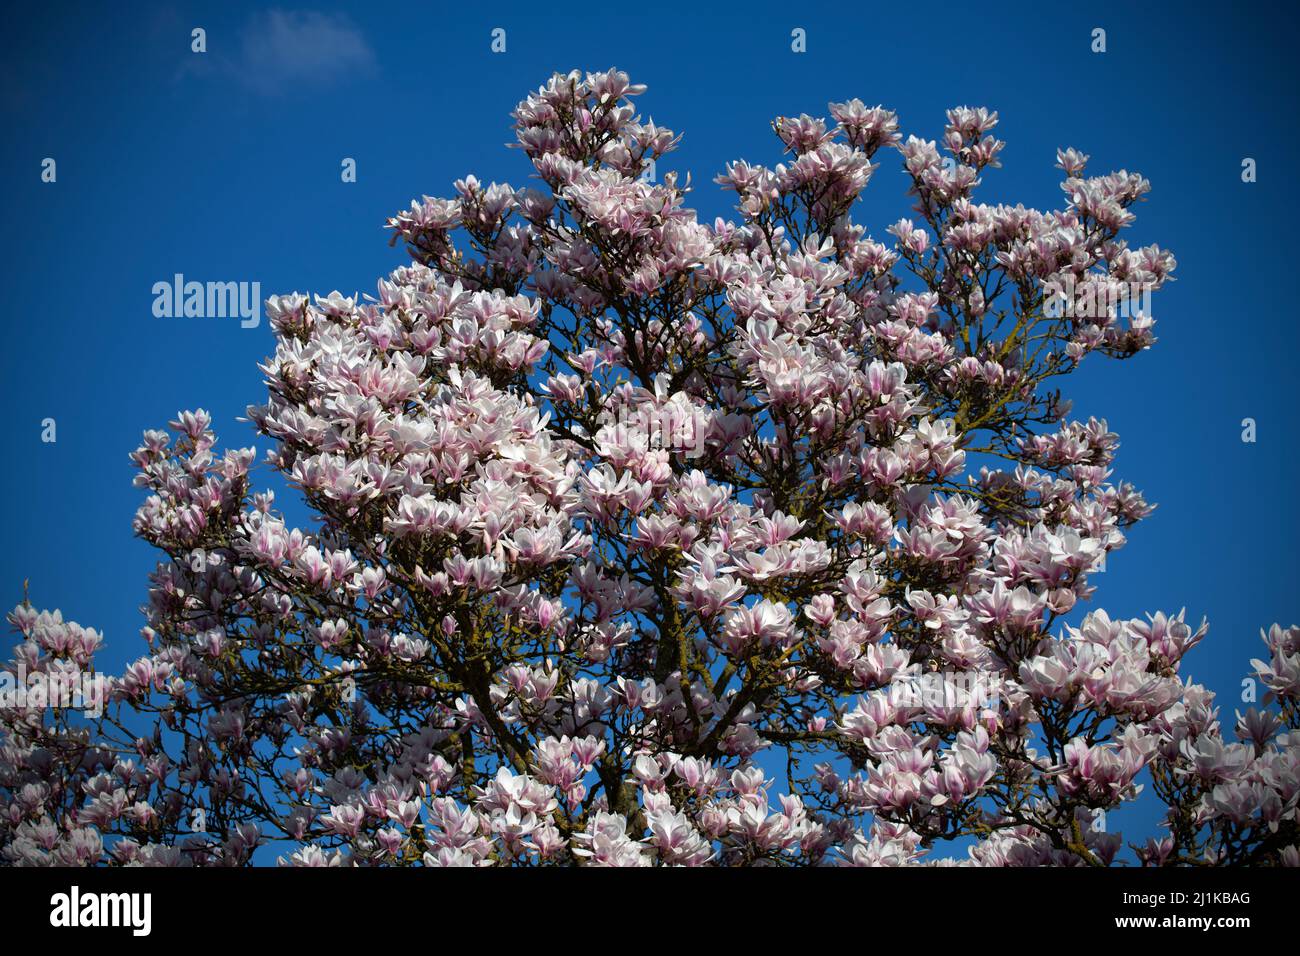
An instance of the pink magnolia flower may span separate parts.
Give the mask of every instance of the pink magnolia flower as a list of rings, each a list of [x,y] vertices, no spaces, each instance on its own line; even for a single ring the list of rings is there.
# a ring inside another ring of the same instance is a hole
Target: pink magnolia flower
[[[1157,292],[1177,267],[1169,251],[1127,241],[1149,183],[1137,173],[1086,174],[1087,155],[1061,150],[1062,205],[1046,211],[976,198],[1003,158],[996,111],[957,106],[930,132],[903,133],[893,112],[855,99],[775,121],[774,165],[735,160],[715,181],[736,198],[735,214],[703,222],[688,205],[688,185],[664,161],[681,137],[636,114],[642,87],[613,71],[555,75],[516,107],[513,132],[535,189],[462,177],[449,198],[421,197],[388,221],[412,260],[378,282],[375,296],[274,295],[266,304],[276,350],[260,367],[268,394],[246,417],[271,446],[265,461],[312,512],[309,526],[293,528],[273,493],[255,488],[254,449],[220,449],[209,412],[184,410],[131,454],[143,498],[133,528],[161,557],[148,582],[144,655],[106,682],[109,712],[80,722],[47,701],[93,673],[103,636],[23,601],[9,616],[17,644],[0,678],[0,860],[21,865],[247,865],[274,836],[284,865],[913,865],[948,840],[976,837],[964,865],[1111,864],[1127,841],[1093,825],[1097,813],[1136,798],[1148,773],[1174,824],[1136,852],[1143,864],[1300,864],[1300,628],[1272,627],[1254,671],[1267,692],[1226,737],[1212,696],[1182,672],[1208,630],[1162,612],[1126,621],[1093,606],[1096,574],[1153,506],[1119,479],[1119,438],[1102,419],[1074,420],[1061,378],[1085,361],[1128,358],[1156,344],[1149,314],[1119,315],[1116,292]],[[882,162],[902,168],[911,196],[870,239],[857,203]],[[780,793],[762,769],[769,757],[782,767]]]

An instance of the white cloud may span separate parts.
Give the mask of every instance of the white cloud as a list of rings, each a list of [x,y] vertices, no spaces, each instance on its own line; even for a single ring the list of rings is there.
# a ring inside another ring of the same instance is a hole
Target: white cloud
[[[365,37],[346,15],[309,11],[289,11],[273,9],[254,14],[241,32],[237,47],[230,53],[222,52],[222,36],[209,32],[207,54],[189,57],[186,72],[221,73],[262,95],[283,95],[310,88],[320,88],[374,68],[375,56]]]

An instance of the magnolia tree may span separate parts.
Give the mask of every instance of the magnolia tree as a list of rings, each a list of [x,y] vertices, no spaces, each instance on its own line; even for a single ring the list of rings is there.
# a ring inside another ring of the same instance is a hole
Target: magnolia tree
[[[151,580],[145,655],[109,681],[106,711],[96,721],[31,704],[0,709],[3,859],[16,864],[241,864],[275,858],[292,865],[875,865],[934,861],[948,841],[965,838],[963,864],[1300,864],[1300,628],[1270,628],[1257,672],[1270,694],[1223,731],[1211,693],[1180,675],[1181,658],[1207,633],[1178,615],[1114,621],[1102,609],[1065,618],[1094,593],[1090,577],[1151,507],[1131,485],[1110,481],[1117,439],[1103,420],[1072,421],[1054,381],[1091,355],[1126,359],[1154,344],[1149,314],[1127,307],[1170,280],[1174,257],[1118,238],[1150,184],[1128,171],[1087,177],[1080,152],[1060,151],[1064,208],[1050,212],[974,201],[983,170],[999,163],[995,112],[951,109],[940,144],[900,134],[894,113],[855,100],[772,124],[789,157],[774,168],[735,162],[716,181],[737,196],[736,219],[703,224],[685,204],[689,184],[654,168],[679,138],[635,115],[627,76],[557,74],[514,112],[516,137],[542,189],[457,181],[455,198],[419,200],[388,222],[414,260],[379,282],[377,298],[279,296],[266,303],[277,351],[263,366],[269,397],[248,416],[273,447],[266,460],[316,513],[311,529],[288,526],[269,491],[253,488],[254,449],[219,451],[208,413],[185,411],[133,453],[146,494],[134,530],[164,554]],[[9,615],[22,640],[9,670],[46,675],[90,672],[101,636],[24,602]],[[913,211],[875,240],[850,215],[879,158],[893,156],[910,178]],[[1146,789],[1168,807],[1161,832],[1128,851],[1104,815]]]

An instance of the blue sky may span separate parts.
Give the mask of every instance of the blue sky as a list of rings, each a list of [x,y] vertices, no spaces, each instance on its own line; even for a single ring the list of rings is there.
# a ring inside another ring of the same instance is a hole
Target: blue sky
[[[508,150],[511,108],[554,70],[621,68],[648,86],[641,113],[686,136],[662,167],[692,172],[701,216],[728,215],[731,203],[710,180],[732,158],[774,164],[781,151],[767,124],[776,114],[825,113],[826,102],[857,97],[898,110],[904,131],[937,138],[947,106],[981,104],[1000,111],[1003,168],[986,174],[981,200],[1059,206],[1055,148],[1071,145],[1091,154],[1090,173],[1137,169],[1154,183],[1129,241],[1172,248],[1179,278],[1153,300],[1159,345],[1125,364],[1095,359],[1064,383],[1077,417],[1104,416],[1123,441],[1115,471],[1160,505],[1098,578],[1095,604],[1123,617],[1161,609],[1211,619],[1211,634],[1185,668],[1215,690],[1229,720],[1266,624],[1299,622],[1294,371],[1300,333],[1289,307],[1293,246],[1281,231],[1296,214],[1294,14],[1283,5],[1088,4],[1086,10],[1036,3],[945,9],[946,5],[698,4],[659,2],[583,18],[576,7],[514,4],[319,4],[275,10],[235,4],[52,5],[6,16],[0,54],[0,255],[7,282],[0,429],[5,545],[0,551],[0,601],[12,607],[30,578],[32,602],[107,632],[103,664],[114,670],[141,653],[139,612],[155,553],[130,533],[138,496],[127,457],[145,428],[160,427],[182,407],[210,409],[224,444],[251,444],[251,432],[235,419],[264,393],[256,363],[274,349],[267,323],[245,330],[236,319],[155,318],[152,285],[179,273],[199,281],[260,281],[263,296],[279,292],[374,292],[375,280],[405,260],[381,228],[385,217],[422,193],[445,196],[465,173],[526,186],[530,171],[520,151]],[[877,238],[910,207],[898,165],[886,156],[856,217]],[[191,53],[192,28],[207,30],[207,54]],[[357,160],[357,183],[340,182],[342,158]],[[1107,30],[1107,52],[1090,52],[1092,28]],[[1241,182],[1242,158],[1257,160],[1258,182]],[[793,28],[807,30],[807,53],[790,52]],[[41,183],[41,160],[57,160],[57,182]],[[1244,417],[1257,420],[1258,442],[1241,442]],[[506,30],[506,53],[490,52],[492,29]],[[41,442],[43,419],[57,420],[57,443]]]

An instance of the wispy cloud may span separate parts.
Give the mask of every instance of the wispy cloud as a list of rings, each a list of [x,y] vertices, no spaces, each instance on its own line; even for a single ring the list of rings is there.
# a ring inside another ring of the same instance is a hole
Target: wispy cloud
[[[226,76],[262,95],[274,96],[323,87],[374,67],[375,55],[365,37],[346,15],[307,10],[295,11],[273,9],[254,14],[245,25],[232,52],[222,52],[220,35],[208,34],[208,54],[188,57],[182,73]]]

